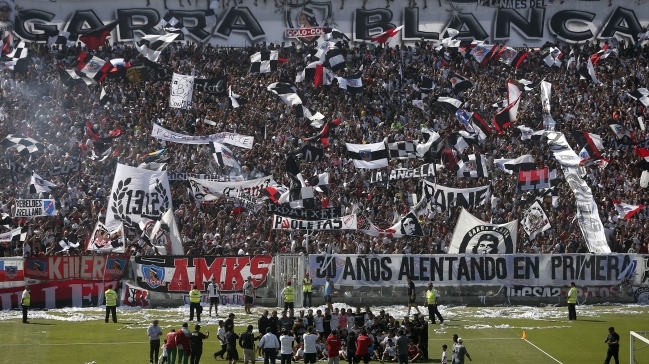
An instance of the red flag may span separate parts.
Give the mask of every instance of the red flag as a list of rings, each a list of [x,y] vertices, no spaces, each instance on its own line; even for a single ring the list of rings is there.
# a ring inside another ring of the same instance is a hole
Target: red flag
[[[118,20],[113,22],[96,29],[90,31],[79,36],[79,40],[81,40],[86,46],[89,51],[96,50],[105,45],[106,39],[111,33],[118,23]]]
[[[404,26],[400,26],[396,28],[390,29],[371,38],[371,42],[376,43],[384,43],[388,42],[390,38],[394,37],[402,28]]]

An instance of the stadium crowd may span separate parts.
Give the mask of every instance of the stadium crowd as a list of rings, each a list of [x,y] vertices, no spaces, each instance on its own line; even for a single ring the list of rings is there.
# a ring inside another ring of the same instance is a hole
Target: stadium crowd
[[[287,187],[291,181],[285,174],[286,154],[308,143],[321,147],[319,141],[307,142],[303,140],[317,133],[305,118],[297,118],[294,111],[265,88],[273,82],[292,82],[305,67],[308,48],[294,44],[259,44],[244,48],[225,48],[212,45],[176,42],[166,49],[158,62],[179,73],[208,78],[229,74],[229,87],[249,102],[228,112],[227,98],[195,92],[190,110],[169,108],[169,82],[130,82],[127,77],[109,78],[101,84],[112,99],[102,107],[99,87],[67,87],[62,84],[57,69],[71,68],[83,47],[31,45],[29,53],[34,62],[25,73],[4,69],[1,79],[0,140],[10,134],[31,137],[47,146],[45,151],[22,156],[12,148],[3,149],[4,157],[0,162],[0,210],[11,216],[14,199],[39,197],[29,193],[29,175],[12,172],[8,161],[16,161],[28,171],[43,171],[81,159],[81,171],[49,179],[62,187],[52,193],[58,209],[57,216],[10,220],[5,228],[28,227],[26,242],[16,238],[0,245],[0,256],[67,254],[93,254],[83,251],[83,243],[97,221],[103,221],[117,162],[137,167],[147,154],[166,147],[167,171],[217,174],[253,178],[269,175]],[[605,168],[587,167],[586,180],[596,200],[612,252],[626,252],[630,249],[646,253],[649,230],[646,208],[627,220],[618,219],[612,200],[640,206],[649,202],[647,192],[639,187],[641,159],[631,150],[614,149],[615,135],[605,122],[613,118],[633,132],[638,141],[647,139],[647,132],[638,124],[638,117],[646,117],[643,105],[626,94],[649,83],[649,45],[619,41],[619,55],[602,60],[595,68],[601,85],[596,86],[576,74],[577,61],[567,68],[569,53],[583,61],[601,49],[603,42],[576,46],[560,45],[564,61],[559,69],[547,67],[541,59],[541,49],[534,49],[518,70],[496,60],[484,66],[458,52],[450,59],[442,59],[434,43],[420,41],[411,46],[393,47],[353,42],[343,48],[348,66],[339,76],[363,72],[363,94],[352,95],[335,84],[317,87],[307,80],[297,84],[308,100],[307,106],[322,113],[327,121],[341,116],[342,124],[332,131],[323,161],[299,164],[305,177],[329,171],[330,193],[318,195],[332,206],[341,206],[344,214],[359,211],[383,230],[412,207],[412,194],[423,195],[420,178],[371,184],[369,172],[356,169],[346,155],[345,142],[364,143],[422,139],[421,126],[434,128],[443,138],[463,128],[456,118],[434,102],[436,96],[452,94],[449,72],[464,75],[474,86],[458,95],[464,110],[479,113],[489,124],[498,110],[491,105],[502,102],[506,80],[544,80],[552,84],[552,113],[558,131],[564,132],[576,153],[581,150],[567,132],[571,128],[601,135],[606,147],[604,154],[610,161]],[[187,255],[226,255],[299,252],[380,253],[444,253],[448,248],[459,213],[459,207],[442,214],[430,213],[420,217],[425,237],[397,239],[367,236],[361,232],[317,231],[287,232],[271,229],[271,217],[263,206],[259,211],[235,210],[237,201],[221,200],[211,203],[196,203],[185,180],[171,182],[174,212]],[[558,207],[553,207],[549,196],[541,203],[553,227],[530,241],[519,226],[518,252],[541,253],[588,252],[575,218],[575,198],[545,142],[522,140],[517,124],[539,130],[543,128],[539,87],[523,94],[515,125],[465,150],[463,154],[481,153],[489,160],[489,178],[460,178],[448,168],[439,170],[434,180],[440,185],[457,188],[492,185],[491,201],[469,211],[487,222],[502,223],[520,218],[535,196],[516,193],[517,176],[503,173],[492,161],[496,158],[514,158],[531,153],[539,167],[558,168]],[[228,131],[255,137],[253,149],[232,148],[243,169],[219,168],[207,145],[165,144],[150,136],[153,122],[179,133],[199,136]],[[94,146],[86,128],[87,120],[94,124],[101,137],[120,127],[124,135],[111,141],[112,153],[103,161],[89,159]],[[250,54],[276,48],[287,62],[280,64],[277,71],[269,74],[250,74]],[[132,46],[116,42],[91,53],[105,60],[123,58],[133,66],[142,62],[142,55]],[[140,242],[140,232],[132,227],[127,233],[130,254],[153,254],[153,250]],[[411,102],[421,99],[423,75],[432,80],[436,86],[424,100],[423,111]],[[429,162],[422,159],[390,160],[390,168],[412,167]],[[80,248],[62,252],[58,241],[81,242]],[[204,119],[216,121],[216,125],[205,124]]]

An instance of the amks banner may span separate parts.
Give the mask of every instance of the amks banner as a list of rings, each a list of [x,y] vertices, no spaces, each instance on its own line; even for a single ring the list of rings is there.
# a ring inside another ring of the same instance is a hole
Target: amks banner
[[[25,277],[33,279],[44,280],[62,280],[71,279],[94,280],[121,280],[127,268],[130,256],[50,256],[48,257],[37,257],[27,258],[25,262]]]
[[[221,257],[210,256],[200,257],[169,256],[153,257],[136,257],[134,269],[138,286],[144,289],[160,292],[189,292],[195,283],[202,290],[206,289],[208,283],[213,276],[224,292],[241,291],[246,278],[251,275],[254,286],[258,287],[265,282],[272,259],[270,255],[252,256]]]
[[[417,286],[426,286],[428,282],[434,282],[436,286],[465,284],[519,286],[566,286],[575,280],[581,286],[607,286],[619,284],[636,258],[636,254],[612,254],[606,255],[584,254],[542,255],[519,254],[497,255],[352,255],[343,254],[321,255],[311,254],[309,261],[309,271],[315,285],[322,285],[325,281],[325,276],[329,275],[334,284],[349,286],[407,286],[406,277],[410,276]]]

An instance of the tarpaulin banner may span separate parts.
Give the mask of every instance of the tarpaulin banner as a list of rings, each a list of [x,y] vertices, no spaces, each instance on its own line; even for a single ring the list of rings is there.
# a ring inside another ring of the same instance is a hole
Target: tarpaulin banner
[[[336,218],[321,220],[302,220],[279,216],[280,215],[274,215],[273,220],[272,229],[287,230],[313,230],[317,231],[330,230],[357,230],[357,220],[356,215],[348,215]]]
[[[509,254],[516,253],[517,247],[517,235],[518,219],[504,224],[493,224],[487,223],[477,218],[467,211],[462,209],[456,225],[448,252],[450,254]]]
[[[19,199],[15,201],[16,205],[16,209],[13,217],[24,217],[47,216],[53,216],[56,212],[55,204],[55,200],[51,199]]]
[[[511,287],[506,287],[504,292],[506,296],[511,297],[566,297],[570,287],[526,286],[509,286]],[[619,286],[615,285],[608,286],[581,286],[577,287],[577,297],[595,297],[604,298],[617,296],[619,292]]]
[[[97,223],[93,232],[89,239],[89,243],[85,250],[92,251],[96,251],[118,253],[124,253],[126,244],[123,223],[121,223],[114,229],[110,231],[100,222]]]
[[[490,186],[460,189],[447,187],[423,180],[423,188],[426,200],[430,203],[429,209],[438,212],[444,212],[454,207],[462,207],[467,209],[473,206],[478,206],[488,203],[490,199]]]
[[[172,208],[171,192],[167,178],[166,171],[152,171],[118,164],[116,170],[108,204],[105,226],[110,231],[117,228],[121,223],[131,226],[139,223],[144,217],[157,218],[163,213]]]
[[[109,280],[121,280],[127,269],[130,257],[128,256],[51,256],[49,257],[37,257],[27,258],[25,264],[25,277],[33,279],[44,280],[63,280],[67,279],[98,280],[104,279]]]
[[[24,281],[24,258],[20,257],[6,258],[0,258],[0,282],[9,282]]]
[[[246,179],[242,176],[227,176],[215,174],[203,174],[193,173],[171,172],[167,171],[168,178],[170,181],[175,180],[186,180],[190,178],[201,179],[218,182],[240,182]]]
[[[537,255],[523,254],[489,255],[384,255],[311,254],[309,258],[309,271],[315,285],[323,285],[327,274],[335,284],[347,286],[390,286],[407,285],[406,279],[409,275],[414,283],[419,286],[426,286],[429,281],[439,286],[465,284],[509,286],[567,286],[573,281],[580,286],[602,286],[615,285],[621,283],[636,257],[636,254],[610,254],[606,255],[584,254],[547,254]]]
[[[173,75],[170,89],[170,93],[169,106],[172,108],[188,109],[191,104],[192,100],[193,91],[194,85],[194,76],[177,74],[178,73],[173,73]]]
[[[149,291],[129,284],[125,281],[123,281],[121,293],[121,305],[125,306],[136,307],[140,307],[147,308],[151,307]]]
[[[341,207],[336,207],[317,209],[294,209],[289,207],[276,205],[272,203],[267,203],[267,212],[275,214],[280,216],[296,218],[308,220],[321,220],[341,217]]]
[[[193,257],[175,256],[135,257],[135,268],[137,285],[142,288],[158,292],[189,292],[195,283],[201,290],[205,290],[211,278],[215,278],[224,292],[241,291],[246,278],[251,275],[253,286],[258,287],[265,282],[272,259],[268,254],[260,256],[235,256],[231,257],[211,256]]]
[[[22,167],[18,162],[8,159],[8,163],[11,170],[14,172],[22,174],[30,174],[35,173],[43,178],[47,178],[79,172],[81,164],[80,160],[76,162],[66,162],[62,167],[54,166],[47,170],[33,171],[30,169]]]
[[[115,280],[104,281],[100,280],[96,281],[82,280],[66,280],[61,281],[30,284],[31,294],[31,301],[30,308],[49,309],[71,307],[92,307],[104,304],[104,293],[108,285],[112,285],[115,290],[119,281]],[[21,307],[20,302],[25,286],[20,286],[0,289],[0,303],[2,310],[17,309]]]
[[[244,294],[230,293],[225,293],[220,295],[219,300],[219,304],[224,305],[238,305],[243,306],[245,303],[245,299]],[[201,294],[201,306],[210,306],[210,299],[208,294]],[[190,305],[189,294],[183,294],[182,296],[184,305]],[[256,297],[253,297],[253,305],[254,303]]]
[[[221,198],[237,198],[241,193],[255,197],[264,197],[261,192],[264,188],[277,185],[272,176],[263,177],[251,180],[232,182],[219,182],[189,178],[190,187],[195,198],[200,201],[212,201]]]
[[[431,178],[435,176],[435,164],[424,164],[424,165],[411,169],[393,169],[388,171],[374,170],[371,171],[371,183],[383,182],[401,180],[407,179],[431,177]]]
[[[207,144],[217,142],[231,145],[248,149],[252,148],[254,141],[254,137],[241,135],[236,133],[224,132],[209,135],[197,136],[192,136],[174,132],[164,128],[158,124],[154,124],[152,130],[151,136],[155,138],[171,142],[186,144]]]

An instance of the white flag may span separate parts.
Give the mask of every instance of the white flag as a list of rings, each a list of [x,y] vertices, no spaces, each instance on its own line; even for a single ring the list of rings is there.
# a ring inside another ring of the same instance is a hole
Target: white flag
[[[193,93],[194,85],[194,76],[182,75],[173,72],[173,74],[170,91],[170,107],[175,108],[188,109],[191,103]]]
[[[159,221],[157,221],[150,234],[150,241],[158,250],[161,254],[166,252],[166,255],[184,255],[184,251],[180,235],[178,231],[172,209],[169,209],[164,213]]]

